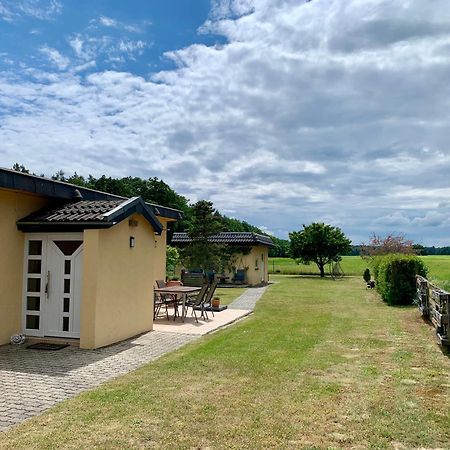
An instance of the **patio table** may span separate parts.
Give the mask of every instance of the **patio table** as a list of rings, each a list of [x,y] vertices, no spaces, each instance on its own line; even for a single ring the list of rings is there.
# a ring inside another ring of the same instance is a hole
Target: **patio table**
[[[155,293],[166,294],[174,295],[181,294],[182,302],[182,320],[184,323],[185,311],[186,299],[188,294],[198,293],[201,289],[201,287],[189,286],[166,286],[168,287],[156,288],[154,290]]]

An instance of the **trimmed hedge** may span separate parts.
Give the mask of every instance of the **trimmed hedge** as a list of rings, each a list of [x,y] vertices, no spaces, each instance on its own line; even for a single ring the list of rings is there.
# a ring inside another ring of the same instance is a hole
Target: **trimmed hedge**
[[[427,278],[428,269],[422,260],[415,255],[401,254],[391,254],[375,258],[374,263],[374,271],[376,279],[377,289],[385,302],[391,305],[407,305],[412,304],[416,296],[416,291],[415,276],[420,275]]]

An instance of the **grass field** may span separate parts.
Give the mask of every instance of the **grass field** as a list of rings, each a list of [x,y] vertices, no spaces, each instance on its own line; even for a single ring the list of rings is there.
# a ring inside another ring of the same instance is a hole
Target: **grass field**
[[[337,281],[315,277],[273,276],[275,281],[257,305],[254,315],[229,328],[205,337],[138,370],[57,406],[46,413],[0,435],[0,449],[132,449],[136,448],[181,449],[300,449],[366,449],[448,448],[450,440],[450,360],[435,343],[432,328],[423,321],[415,308],[392,308],[381,302],[376,292],[366,289],[360,278],[347,278]]]
[[[444,288],[450,289],[450,256],[421,256],[429,269],[429,278]],[[305,265],[298,265],[293,259],[287,258],[269,258],[269,271],[271,274],[275,273],[288,274],[319,275],[319,272],[315,264]],[[353,276],[362,276],[364,269],[368,266],[365,260],[358,256],[344,256],[340,264],[345,274]]]

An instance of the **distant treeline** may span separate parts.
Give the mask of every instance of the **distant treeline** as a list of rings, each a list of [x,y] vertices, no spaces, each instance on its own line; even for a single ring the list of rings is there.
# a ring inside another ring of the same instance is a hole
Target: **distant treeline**
[[[450,246],[441,247],[437,247],[434,246],[430,247],[423,247],[420,252],[419,254],[424,256],[429,255],[450,255]]]
[[[433,246],[431,247],[426,247],[420,244],[415,244],[411,247],[413,247],[417,255],[427,256],[428,255],[450,255],[450,246],[438,247]],[[352,247],[352,251],[345,256],[359,256],[361,252],[361,246],[356,245]]]

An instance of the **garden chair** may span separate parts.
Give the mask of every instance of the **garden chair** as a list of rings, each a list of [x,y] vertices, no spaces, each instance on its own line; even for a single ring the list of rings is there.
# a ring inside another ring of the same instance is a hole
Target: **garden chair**
[[[206,318],[208,318],[205,307],[209,307],[210,310],[214,318],[214,312],[213,310],[211,301],[213,297],[218,284],[218,280],[216,278],[212,283],[208,292],[205,298],[205,301],[203,307],[204,314],[206,315]]]
[[[187,314],[188,307],[192,307],[192,311],[191,315],[193,314],[197,323],[198,323],[198,319],[195,311],[201,309],[201,317],[205,316],[204,315],[204,305],[207,295],[208,288],[208,284],[204,284],[198,294],[194,296],[189,296],[186,301],[185,306],[185,317]]]
[[[178,308],[179,304],[179,300],[176,296],[169,294],[165,294],[155,293],[155,307],[154,318],[156,318],[163,305],[165,307],[167,320],[169,320],[168,307],[171,306],[174,308],[174,321],[179,314]],[[156,280],[156,284],[158,288],[162,288],[166,287],[166,282],[163,280]]]

